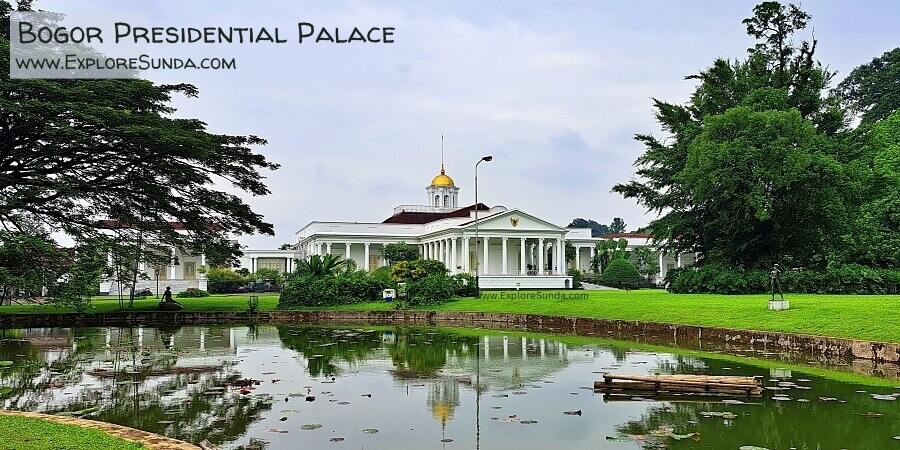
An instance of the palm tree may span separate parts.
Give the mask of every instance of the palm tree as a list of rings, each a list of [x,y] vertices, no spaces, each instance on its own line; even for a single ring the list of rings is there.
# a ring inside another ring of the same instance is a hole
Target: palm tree
[[[297,261],[297,266],[296,271],[300,274],[306,274],[318,277],[335,275],[341,269],[347,267],[350,261],[346,260],[339,256],[329,254],[324,256],[318,255],[312,255],[306,260],[301,260]]]

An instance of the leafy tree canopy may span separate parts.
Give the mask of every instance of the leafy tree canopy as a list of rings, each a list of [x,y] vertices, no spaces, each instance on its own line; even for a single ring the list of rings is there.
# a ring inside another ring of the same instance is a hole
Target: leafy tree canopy
[[[835,192],[835,186],[845,183],[841,166],[835,159],[837,133],[845,129],[845,113],[836,98],[823,95],[833,75],[814,59],[816,41],[796,40],[796,33],[804,29],[812,17],[795,6],[766,1],[754,7],[754,15],[743,22],[749,35],[758,41],[744,60],[716,59],[708,69],[686,78],[700,82],[686,105],[678,105],[654,99],[655,116],[668,136],[665,140],[646,134],[635,136],[647,149],[635,162],[637,179],[614,186],[612,190],[634,200],[660,216],[649,225],[665,250],[699,252],[703,258],[751,268],[770,265],[773,258],[784,258],[801,265],[825,262],[813,249],[821,249],[830,233],[839,233],[845,192]]]
[[[842,81],[837,86],[835,90],[843,99],[846,105],[852,110],[861,114],[861,123],[865,124],[879,121],[886,118],[894,112],[900,110],[900,65],[900,46],[856,68]]]
[[[613,220],[609,227],[610,234],[620,234],[626,232],[626,224],[623,219],[617,217],[613,219]]]
[[[389,244],[385,245],[382,251],[382,256],[392,265],[401,261],[412,261],[418,259],[420,255],[417,247],[401,241],[401,242]]]
[[[232,260],[237,250],[226,234],[273,234],[273,227],[237,196],[218,187],[225,184],[249,195],[268,195],[261,172],[279,167],[251,149],[267,142],[253,135],[241,136],[208,133],[202,120],[174,117],[175,110],[170,104],[173,95],[198,96],[197,88],[188,84],[158,84],[140,79],[81,80],[69,79],[11,79],[8,69],[0,72],[0,204],[0,225],[17,230],[23,222],[35,220],[54,230],[61,231],[80,242],[97,241],[108,247],[127,246],[138,238],[180,248],[183,252],[217,254]],[[9,2],[0,0],[0,66],[9,67]],[[185,228],[181,234],[167,223],[180,222]],[[113,220],[104,227],[97,224],[103,219]]]
[[[597,237],[606,235],[610,233],[608,225],[601,224],[591,219],[575,218],[566,228],[591,228],[591,237]]]

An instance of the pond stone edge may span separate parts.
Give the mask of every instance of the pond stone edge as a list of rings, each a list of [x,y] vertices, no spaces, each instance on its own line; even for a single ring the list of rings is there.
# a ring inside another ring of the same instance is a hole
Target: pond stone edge
[[[801,357],[813,357],[839,363],[862,359],[874,362],[900,364],[900,344],[786,333],[610,319],[499,313],[430,311],[367,311],[289,310],[254,313],[240,312],[173,312],[151,311],[99,313],[26,314],[0,315],[0,328],[161,325],[210,325],[240,323],[266,323],[279,325],[300,324],[320,325],[329,323],[383,325],[401,325],[478,327],[502,330],[571,334],[703,350],[721,350],[737,346],[747,346],[773,352],[789,352]]]

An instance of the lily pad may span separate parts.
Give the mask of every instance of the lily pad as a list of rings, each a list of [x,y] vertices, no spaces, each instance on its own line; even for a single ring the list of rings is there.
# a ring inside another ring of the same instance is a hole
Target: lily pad
[[[379,430],[378,429],[370,428],[366,428],[368,429],[364,429],[361,431],[365,434],[374,434],[378,433]]]
[[[739,447],[739,450],[768,450],[770,449],[766,448],[754,446],[746,445],[748,446],[743,446]]]
[[[333,437],[329,439],[329,441],[334,442],[340,442],[346,440],[342,437]]]
[[[303,430],[313,430],[317,429],[322,428],[322,424],[305,424],[300,427]]]
[[[681,434],[671,434],[671,437],[676,440],[691,439],[695,441],[699,441],[701,436],[699,432],[693,432],[695,433]]]
[[[0,367],[8,367],[13,365],[13,361],[0,361]]]

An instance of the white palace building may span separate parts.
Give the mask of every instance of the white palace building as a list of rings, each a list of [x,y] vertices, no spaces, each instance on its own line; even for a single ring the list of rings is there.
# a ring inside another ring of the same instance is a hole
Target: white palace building
[[[339,255],[354,261],[360,269],[371,271],[388,264],[381,254],[385,245],[402,242],[417,246],[423,258],[443,261],[452,274],[467,273],[474,275],[479,263],[480,286],[485,289],[562,289],[572,287],[572,278],[565,273],[572,266],[588,272],[598,242],[608,239],[627,239],[629,248],[652,244],[650,234],[628,233],[591,238],[591,229],[561,227],[519,209],[500,206],[489,207],[483,204],[459,206],[459,188],[441,166],[440,172],[426,188],[427,205],[402,205],[394,208],[393,215],[381,222],[339,222],[313,221],[296,233],[296,250],[273,250],[245,249],[239,265],[253,273],[262,267],[290,273],[294,268],[295,259],[305,259],[312,255]],[[148,289],[154,293],[170,285],[175,293],[191,288],[207,289],[207,281],[201,267],[205,267],[204,255],[181,254],[177,249],[170,249],[172,264],[157,266],[141,263],[138,268],[144,274],[135,287],[139,290]],[[650,280],[661,284],[668,270],[694,262],[693,254],[673,255],[659,254],[660,272]],[[111,280],[105,280],[100,287],[101,294],[112,293],[123,289]],[[565,245],[567,241],[576,249],[575,256],[571,261],[565,261]],[[180,224],[171,223],[177,229]]]
[[[443,261],[452,274],[463,273],[475,274],[477,264],[481,287],[487,289],[559,289],[572,287],[572,278],[566,274],[568,268],[575,267],[587,271],[599,240],[626,238],[630,247],[650,245],[651,235],[632,233],[591,238],[591,230],[561,227],[519,209],[500,206],[489,207],[483,204],[459,206],[458,195],[460,189],[446,173],[442,165],[440,172],[426,188],[428,205],[402,205],[394,208],[393,215],[381,222],[337,222],[313,221],[297,232],[298,257],[305,258],[311,255],[340,255],[357,263],[358,267],[370,271],[387,264],[380,253],[386,244],[402,242],[417,246],[423,258]],[[661,281],[668,269],[688,263],[684,259],[660,256],[661,274],[657,274],[654,281]],[[573,261],[565,262],[565,244],[567,240],[576,250]]]

